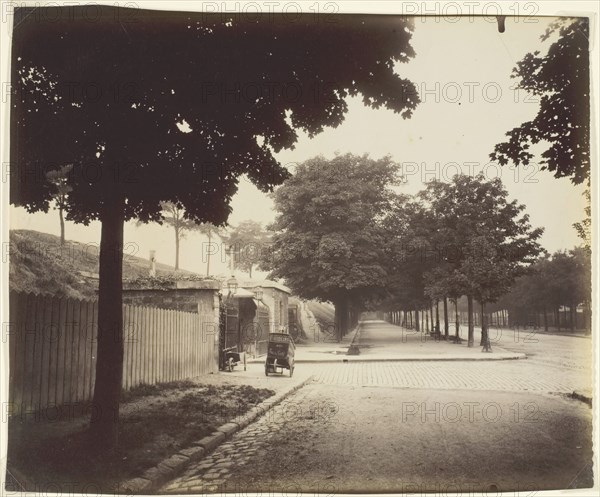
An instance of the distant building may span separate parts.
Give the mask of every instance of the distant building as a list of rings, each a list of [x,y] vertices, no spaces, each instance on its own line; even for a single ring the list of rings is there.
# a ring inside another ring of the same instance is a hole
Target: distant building
[[[288,331],[288,306],[291,290],[286,286],[280,283],[270,280],[246,280],[240,282],[240,287],[244,289],[249,290],[260,296],[262,301],[269,309],[269,327],[271,332],[275,332],[283,330]]]

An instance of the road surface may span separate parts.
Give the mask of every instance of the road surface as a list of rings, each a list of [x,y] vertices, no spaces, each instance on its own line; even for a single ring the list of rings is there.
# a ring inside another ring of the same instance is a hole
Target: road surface
[[[485,362],[431,361],[309,364],[314,380],[256,422],[240,432],[210,455],[164,486],[160,492],[182,493],[223,492],[324,492],[462,492],[490,492],[526,491],[562,488],[586,488],[592,485],[592,413],[589,406],[566,395],[587,383],[578,361],[586,356],[582,339],[544,335],[533,348],[533,343],[517,345],[535,350],[535,359]],[[382,323],[373,325],[361,338],[366,346],[400,346],[391,334],[398,331]]]

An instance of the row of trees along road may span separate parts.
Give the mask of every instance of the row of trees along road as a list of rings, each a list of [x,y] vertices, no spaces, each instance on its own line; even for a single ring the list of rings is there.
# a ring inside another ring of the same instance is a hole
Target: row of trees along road
[[[272,276],[284,278],[295,293],[305,298],[331,301],[335,304],[336,326],[339,338],[348,331],[350,317],[365,309],[421,310],[443,300],[447,317],[447,301],[466,295],[469,302],[469,346],[473,345],[473,301],[478,300],[485,314],[485,305],[505,294],[518,276],[522,275],[543,251],[538,242],[543,230],[532,228],[522,205],[509,200],[500,179],[486,180],[481,176],[456,175],[450,183],[434,181],[414,197],[394,193],[398,169],[388,156],[379,160],[348,154],[340,155],[329,161],[319,156],[299,165],[294,175],[273,194],[278,216],[273,226],[272,251],[263,265],[272,269]]]
[[[101,222],[99,281],[97,366],[90,431],[90,449],[108,454],[117,442],[123,357],[122,296],[123,229],[125,220],[161,221],[163,201],[183,207],[186,220],[223,226],[227,221],[240,176],[246,175],[263,193],[282,183],[289,174],[272,155],[297,142],[297,128],[312,136],[343,121],[348,97],[362,95],[365,106],[388,108],[408,119],[420,100],[414,83],[400,76],[401,65],[415,56],[410,40],[415,26],[411,17],[295,15],[292,23],[283,13],[253,17],[201,12],[196,13],[119,8],[103,5],[95,7],[94,22],[89,22],[86,6],[52,7],[51,15],[43,15],[44,6],[15,8],[13,23],[11,78],[11,202],[32,211],[48,211],[54,192],[44,173],[73,163],[66,209],[67,219],[88,225],[92,220]],[[256,95],[257,82],[265,82],[265,87]]]
[[[558,251],[550,257],[544,257],[535,263],[530,273],[517,279],[510,292],[500,298],[495,307],[499,309],[507,309],[509,313],[509,326],[542,326],[547,332],[550,322],[560,330],[563,325],[573,331],[578,327],[577,308],[582,303],[583,318],[579,327],[591,331],[591,252],[586,246],[567,251]]]
[[[429,182],[424,190],[413,198],[401,197],[385,222],[388,235],[388,255],[393,264],[390,270],[393,280],[390,286],[390,295],[383,304],[390,310],[414,310],[427,309],[441,301],[444,305],[445,336],[448,337],[448,300],[455,301],[464,294],[468,302],[468,345],[474,346],[474,299],[480,304],[483,319],[486,304],[494,302],[508,291],[516,278],[524,273],[543,251],[538,241],[544,231],[540,228],[532,229],[524,205],[508,200],[508,194],[499,177],[488,181],[482,176],[457,175],[448,183],[437,181]],[[487,343],[487,329],[484,322],[482,342]],[[439,318],[435,329],[439,333]]]

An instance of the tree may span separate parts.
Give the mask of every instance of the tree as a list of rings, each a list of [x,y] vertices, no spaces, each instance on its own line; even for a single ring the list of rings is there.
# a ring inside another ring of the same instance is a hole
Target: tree
[[[527,325],[537,321],[536,317],[540,312],[543,316],[544,328],[548,329],[548,313],[554,314],[554,322],[560,328],[560,307],[569,307],[569,324],[573,330],[576,325],[576,311],[579,304],[583,304],[584,312],[584,326],[590,330],[591,278],[591,261],[590,252],[582,248],[576,248],[570,251],[559,251],[550,256],[545,256],[539,259],[527,274],[517,279],[511,287],[509,292],[499,300],[499,305],[509,310],[512,325]]]
[[[586,203],[584,210],[585,216],[583,220],[574,224],[573,226],[577,232],[578,236],[582,240],[583,244],[582,245],[585,250],[591,251],[592,240],[591,227],[591,199],[590,188],[589,186],[583,193]]]
[[[225,229],[220,226],[216,226],[211,223],[202,223],[196,226],[192,229],[208,237],[208,249],[206,253],[207,257],[206,277],[210,276],[210,264],[212,252],[211,245],[213,236],[223,236]]]
[[[530,149],[531,145],[543,141],[549,143],[549,148],[542,153],[540,163],[542,167],[554,173],[555,177],[570,177],[573,183],[578,184],[589,179],[590,161],[590,125],[589,18],[561,18],[552,22],[541,39],[546,41],[557,33],[558,39],[549,46],[546,55],[541,56],[539,51],[527,54],[516,66],[511,77],[519,79],[517,88],[525,90],[539,99],[540,104],[538,113],[535,118],[507,132],[508,140],[497,145],[489,157],[503,165],[512,162],[517,165],[528,165],[534,156]]]
[[[338,338],[347,332],[350,307],[360,305],[384,288],[386,276],[384,252],[385,240],[380,221],[390,205],[393,195],[389,187],[396,179],[397,167],[388,156],[378,160],[347,154],[328,160],[321,156],[309,160],[298,166],[294,175],[283,184],[274,194],[275,207],[278,213],[276,220],[269,228],[273,233],[271,251],[265,264],[271,266],[271,277],[284,278],[294,293],[303,298],[334,302],[335,318]]]
[[[58,169],[52,170],[46,172],[46,177],[48,180],[55,188],[54,196],[56,208],[59,212],[60,226],[60,239],[61,247],[65,242],[65,234],[64,211],[67,205],[67,196],[72,191],[72,187],[68,183],[68,175],[71,171],[73,166],[72,164],[66,164]]]
[[[185,237],[186,231],[192,230],[197,225],[194,221],[185,218],[183,208],[178,204],[171,202],[161,202],[162,214],[162,219],[161,221],[173,227],[175,238],[175,246],[176,250],[175,257],[175,271],[179,270],[180,241]]]
[[[247,272],[252,279],[252,270],[255,265],[259,264],[264,255],[269,253],[269,249],[270,235],[263,227],[261,223],[251,220],[241,221],[238,226],[232,228],[228,235],[223,238],[228,247],[232,247],[234,258],[234,268]]]
[[[419,311],[428,306],[432,295],[426,292],[426,272],[439,263],[432,243],[431,228],[435,223],[430,213],[418,200],[404,195],[399,195],[395,199],[383,222],[385,237],[385,249],[387,264],[387,270],[386,285],[389,295],[384,305],[388,307],[398,307],[415,312],[415,329],[420,332],[421,324],[418,319]]]
[[[440,278],[440,288],[446,290],[453,299],[462,294],[467,296],[469,311],[469,347],[474,343],[473,306],[474,297],[483,305],[494,301],[507,292],[515,278],[523,274],[532,265],[543,250],[538,242],[543,232],[542,228],[532,229],[528,215],[523,213],[525,206],[508,200],[508,193],[499,178],[488,180],[481,174],[475,177],[455,175],[450,183],[431,181],[420,195],[430,208],[435,225],[437,249],[439,255],[438,273],[432,272],[429,279]],[[482,331],[485,337],[486,330],[485,325]],[[441,291],[434,286],[432,291]]]
[[[94,7],[94,22],[90,22],[87,6],[52,7],[52,15],[44,15],[44,7],[15,8],[11,66],[14,95],[11,101],[11,203],[23,206],[29,211],[48,211],[51,193],[40,177],[66,163],[74,164],[68,183],[72,188],[65,207],[67,218],[79,223],[101,222],[99,280],[97,365],[91,433],[92,446],[100,452],[116,446],[123,357],[122,296],[123,227],[125,220],[160,221],[163,202],[173,202],[185,209],[184,217],[198,223],[226,224],[240,176],[245,174],[262,192],[269,192],[289,175],[272,154],[295,144],[299,128],[312,136],[342,122],[347,109],[346,98],[362,94],[364,104],[376,108],[384,106],[409,118],[419,99],[414,85],[397,74],[397,62],[407,62],[415,55],[410,43],[413,25],[411,19],[388,16],[296,16],[292,23],[286,14],[255,16],[125,9],[102,5]]]

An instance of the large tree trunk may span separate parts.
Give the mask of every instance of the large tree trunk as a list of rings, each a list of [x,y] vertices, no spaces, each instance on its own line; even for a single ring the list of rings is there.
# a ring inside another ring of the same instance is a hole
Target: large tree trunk
[[[342,296],[335,300],[334,304],[335,310],[335,325],[336,333],[338,341],[341,341],[342,337],[347,333],[348,319],[348,300],[346,296]]]
[[[480,345],[483,346],[486,342],[486,328],[484,320],[485,318],[485,304],[482,302],[480,302],[481,330]]]
[[[429,310],[431,326],[431,332],[435,332],[434,327],[434,316],[433,307],[433,303],[430,303]]]
[[[58,208],[59,212],[60,226],[60,243],[62,247],[65,243],[65,226],[64,217],[63,206],[62,202],[60,202]]]
[[[484,304],[480,302],[480,317],[481,331],[480,342],[480,346],[483,346],[485,342],[485,338],[484,317]]]
[[[420,332],[419,312],[418,308],[415,311],[415,330],[418,332]]]
[[[439,301],[436,300],[435,309],[435,330],[436,334],[440,335],[440,325],[439,306]]]
[[[96,375],[94,391],[92,415],[90,426],[91,442],[95,450],[105,453],[116,447],[118,440],[119,406],[123,369],[123,350],[122,277],[124,211],[124,201],[115,201],[105,209],[102,215],[99,267],[98,324]]]
[[[460,342],[460,317],[458,309],[458,298],[456,298],[455,300],[454,298],[455,316],[455,328],[456,326],[455,332],[456,342]]]
[[[547,333],[548,331],[548,320],[547,309],[545,305],[543,309],[544,324],[544,328]]]
[[[449,336],[449,332],[448,311],[448,301],[447,297],[444,297],[443,304],[444,325],[444,335],[446,340],[448,340]]]
[[[251,280],[252,276],[252,267],[253,269],[252,263],[249,268],[249,277]]]
[[[482,339],[483,351],[491,352],[491,346],[490,342],[488,324],[487,317],[485,311],[485,304],[483,301],[481,304],[481,317]]]
[[[473,310],[473,297],[470,295],[467,296],[468,308],[468,347],[474,347],[474,333]]]
[[[559,331],[561,331],[561,322],[560,317],[561,319],[560,311],[560,307],[556,309],[557,324],[558,330]]]

